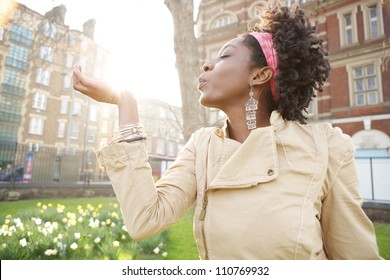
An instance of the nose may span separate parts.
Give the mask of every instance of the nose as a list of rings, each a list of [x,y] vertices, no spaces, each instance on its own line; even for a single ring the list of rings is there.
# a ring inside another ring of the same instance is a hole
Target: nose
[[[202,71],[205,72],[212,70],[213,66],[212,67],[211,61],[209,61],[205,63],[202,67]]]

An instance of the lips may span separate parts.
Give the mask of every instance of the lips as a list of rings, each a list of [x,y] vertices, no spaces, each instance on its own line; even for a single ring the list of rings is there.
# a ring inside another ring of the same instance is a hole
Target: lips
[[[199,77],[198,82],[198,89],[202,89],[200,88],[208,81],[203,78]]]

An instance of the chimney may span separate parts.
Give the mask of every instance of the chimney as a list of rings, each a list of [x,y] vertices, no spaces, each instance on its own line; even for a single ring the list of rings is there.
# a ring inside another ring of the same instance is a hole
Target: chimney
[[[83,24],[83,33],[87,36],[93,39],[94,37],[95,27],[96,21],[93,19],[91,19],[87,21]]]
[[[59,24],[64,25],[66,12],[67,11],[65,5],[62,5],[55,7],[50,11],[45,14],[45,18],[46,17],[50,19]]]

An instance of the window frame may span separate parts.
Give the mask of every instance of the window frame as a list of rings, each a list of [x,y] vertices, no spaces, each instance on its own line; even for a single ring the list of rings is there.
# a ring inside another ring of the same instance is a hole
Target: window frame
[[[352,6],[354,7],[349,7],[345,9],[340,10],[337,14],[338,21],[339,25],[339,31],[340,47],[349,47],[357,44],[358,42],[357,18],[357,6]],[[347,34],[346,29],[345,18],[347,15],[351,15],[351,19],[352,41],[350,44],[347,44]]]

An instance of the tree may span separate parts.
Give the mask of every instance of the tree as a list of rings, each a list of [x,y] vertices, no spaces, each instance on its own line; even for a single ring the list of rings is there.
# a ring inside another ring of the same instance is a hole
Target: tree
[[[164,3],[168,8],[172,15],[174,27],[174,45],[176,57],[176,66],[179,77],[182,104],[184,136],[187,141],[193,132],[203,126],[207,125],[206,109],[199,104],[199,94],[197,88],[197,78],[200,73],[199,69],[200,69],[197,41],[194,32],[194,24],[193,15],[194,7],[193,0],[165,0]]]

